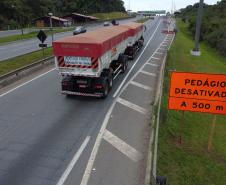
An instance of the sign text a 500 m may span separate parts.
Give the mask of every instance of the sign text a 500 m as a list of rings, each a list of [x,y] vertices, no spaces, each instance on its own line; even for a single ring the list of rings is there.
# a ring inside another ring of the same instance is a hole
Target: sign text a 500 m
[[[169,109],[200,112],[204,112],[216,114],[226,114],[226,75],[220,74],[207,74],[197,73],[175,72],[171,72],[171,80],[169,98],[168,107]]]

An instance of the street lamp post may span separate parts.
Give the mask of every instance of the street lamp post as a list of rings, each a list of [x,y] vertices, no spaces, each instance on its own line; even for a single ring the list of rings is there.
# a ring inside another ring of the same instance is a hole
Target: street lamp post
[[[53,13],[48,13],[48,14],[50,17],[50,28],[51,32],[52,44],[53,42],[53,30],[52,19]]]
[[[196,23],[196,27],[195,40],[195,46],[193,50],[191,52],[192,55],[196,56],[200,56],[201,54],[201,53],[199,49],[200,34],[201,28],[202,18],[203,12],[204,0],[200,0],[198,12]]]

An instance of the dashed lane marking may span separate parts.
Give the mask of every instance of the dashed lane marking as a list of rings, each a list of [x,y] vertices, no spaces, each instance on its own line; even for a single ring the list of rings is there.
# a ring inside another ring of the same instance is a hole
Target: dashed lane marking
[[[159,52],[155,52],[155,54],[163,55],[165,53]]]
[[[136,111],[141,113],[142,114],[146,115],[147,114],[147,110],[133,103],[119,97],[117,100],[117,102],[123,105]]]
[[[160,58],[155,57],[151,57],[151,59],[160,60]]]
[[[154,36],[158,29],[161,23],[161,22],[160,20],[155,30],[152,35],[148,41],[146,45],[138,57],[128,73],[127,74],[117,89],[113,95],[113,98],[115,98],[119,93],[124,84],[129,76],[133,69],[136,65],[142,56],[143,54],[146,50],[146,49],[149,45],[149,44],[154,37]]]
[[[136,162],[140,161],[143,157],[142,154],[135,149],[131,146],[129,145],[118,137],[113,134],[107,130],[106,129],[103,135],[103,139],[109,143],[113,146],[119,151],[135,162]]]
[[[144,65],[148,65],[156,67],[159,67],[159,65],[151,63],[150,64],[149,62]]]
[[[155,77],[158,76],[154,73],[152,73],[142,70],[141,70],[140,73],[151,76]]]
[[[168,44],[162,44],[161,47],[168,47]],[[167,41],[167,43],[168,43],[168,42]]]
[[[142,88],[149,91],[153,91],[154,90],[150,87],[134,81],[131,81],[130,84],[131,84],[138,87]]]
[[[73,158],[69,164],[67,168],[64,172],[57,184],[58,185],[64,185],[65,182],[71,171],[76,163],[80,157],[82,153],[86,147],[90,140],[90,136],[87,136],[83,143],[82,144],[79,149],[76,153]]]

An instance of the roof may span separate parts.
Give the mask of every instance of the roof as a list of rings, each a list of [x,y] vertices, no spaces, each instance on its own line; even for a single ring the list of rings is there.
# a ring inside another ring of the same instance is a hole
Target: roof
[[[64,22],[68,22],[68,20],[67,19],[59,18],[61,17],[51,16],[52,19],[58,20]],[[48,17],[49,17],[49,16],[48,15]]]
[[[63,22],[69,22],[67,21],[69,20],[65,19],[55,16],[51,16],[52,19]],[[35,21],[40,20],[47,18],[48,18],[49,20],[50,16],[42,16],[44,17],[40,17],[36,19],[35,20]]]
[[[77,13],[75,13],[75,12],[68,15],[62,17],[68,17],[72,15],[73,15],[85,18],[94,20],[98,20],[99,18],[93,16],[89,16]]]

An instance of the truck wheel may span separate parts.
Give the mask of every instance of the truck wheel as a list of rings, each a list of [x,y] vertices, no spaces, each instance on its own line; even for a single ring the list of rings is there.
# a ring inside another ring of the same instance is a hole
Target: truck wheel
[[[109,91],[109,85],[108,81],[105,81],[105,83],[102,90],[102,94],[101,98],[105,99],[108,95]]]
[[[110,75],[109,80],[109,90],[111,90],[113,85],[113,77],[114,76]]]
[[[121,55],[119,59],[120,62],[122,66],[121,69],[122,73],[126,73],[125,72],[128,66],[127,59],[124,55]]]
[[[134,60],[136,52],[134,51],[136,50],[134,46],[133,46],[131,59]]]
[[[126,60],[125,60],[122,65],[122,73],[125,73],[126,69],[127,71],[128,64]]]

